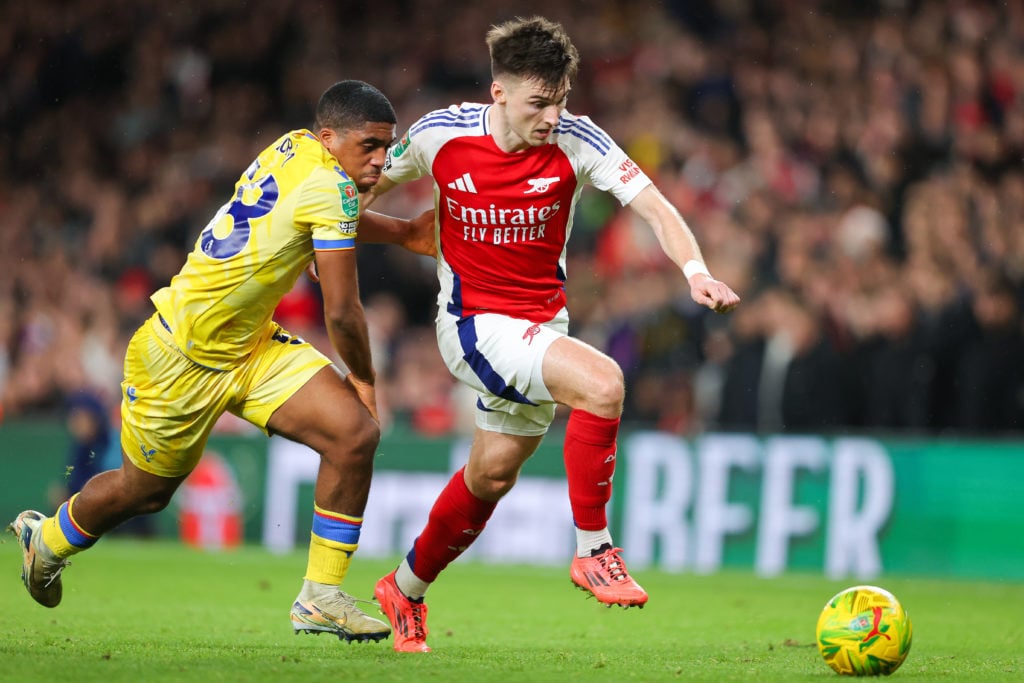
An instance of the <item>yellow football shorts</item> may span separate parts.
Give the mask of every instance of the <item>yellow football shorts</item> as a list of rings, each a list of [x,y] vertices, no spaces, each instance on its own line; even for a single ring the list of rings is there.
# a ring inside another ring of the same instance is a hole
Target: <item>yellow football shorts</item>
[[[272,321],[250,357],[233,369],[224,371],[207,368],[188,359],[177,347],[159,315],[155,315],[136,331],[128,346],[125,359],[121,411],[121,445],[130,461],[142,470],[159,476],[175,477],[189,474],[202,456],[209,435],[218,419],[226,410],[267,431],[266,425],[272,414],[314,375],[331,361],[306,341],[289,334]]]

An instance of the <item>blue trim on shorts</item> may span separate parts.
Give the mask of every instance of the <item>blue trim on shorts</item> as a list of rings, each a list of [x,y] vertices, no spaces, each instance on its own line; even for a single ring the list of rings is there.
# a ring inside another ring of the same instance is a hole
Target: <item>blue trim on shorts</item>
[[[527,398],[513,386],[509,386],[501,375],[496,372],[490,362],[476,347],[478,338],[475,326],[475,315],[459,319],[456,324],[464,359],[470,366],[489,392],[498,397],[518,403],[534,406],[538,405]]]
[[[447,311],[452,315],[458,318],[462,318],[463,310],[461,286],[461,279],[459,275],[453,272],[453,283],[451,300],[447,307]]]

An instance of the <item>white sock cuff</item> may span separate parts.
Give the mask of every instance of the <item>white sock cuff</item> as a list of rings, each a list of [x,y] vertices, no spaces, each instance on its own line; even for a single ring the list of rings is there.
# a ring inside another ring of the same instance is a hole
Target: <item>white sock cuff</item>
[[[395,581],[400,591],[408,597],[414,600],[422,599],[431,584],[418,578],[413,572],[406,559],[403,559],[401,563],[396,570],[395,577]]]
[[[605,544],[612,545],[612,539],[608,527],[598,531],[590,531],[576,528],[577,550],[577,557],[587,557],[591,556],[591,551],[597,549]]]

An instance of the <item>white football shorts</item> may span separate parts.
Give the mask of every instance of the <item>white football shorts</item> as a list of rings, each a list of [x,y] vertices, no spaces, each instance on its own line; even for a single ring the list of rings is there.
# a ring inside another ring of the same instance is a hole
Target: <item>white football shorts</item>
[[[435,323],[440,352],[448,368],[455,377],[478,392],[476,423],[479,428],[489,431],[520,436],[538,436],[546,433],[554,417],[556,405],[543,381],[542,364],[545,353],[554,341],[568,334],[568,314],[564,307],[554,319],[545,323],[538,323],[496,314],[479,314],[460,319],[446,312],[442,307]]]

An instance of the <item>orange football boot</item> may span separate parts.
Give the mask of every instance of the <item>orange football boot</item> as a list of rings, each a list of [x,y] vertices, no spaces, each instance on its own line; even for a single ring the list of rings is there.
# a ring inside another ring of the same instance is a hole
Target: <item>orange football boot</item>
[[[630,577],[625,564],[620,555],[622,548],[609,547],[590,557],[574,557],[570,570],[571,581],[580,589],[590,593],[600,602],[608,606],[617,605],[627,608],[635,606],[642,608],[648,600],[648,595],[644,589]]]
[[[395,581],[395,572],[393,571],[376,582],[374,595],[380,604],[381,610],[387,617],[392,625],[394,638],[393,648],[397,652],[430,652],[431,648],[426,643],[426,637],[429,631],[426,624],[427,606],[423,601],[415,602],[402,593]]]

